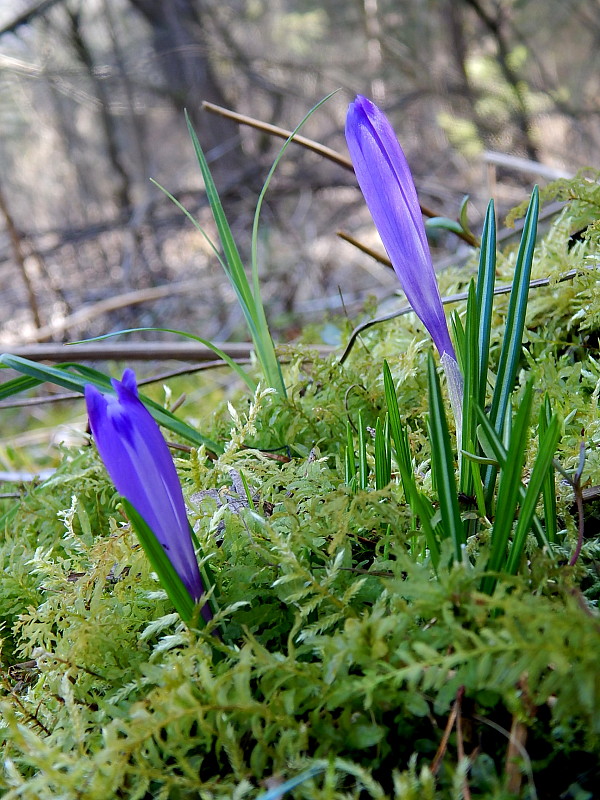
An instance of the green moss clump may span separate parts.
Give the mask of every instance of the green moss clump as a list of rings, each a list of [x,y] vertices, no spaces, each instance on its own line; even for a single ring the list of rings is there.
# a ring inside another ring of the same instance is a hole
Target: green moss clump
[[[298,350],[287,368],[288,400],[263,391],[216,415],[208,434],[227,443],[224,454],[209,465],[201,450],[177,461],[196,533],[214,574],[221,636],[186,629],[171,608],[134,537],[93,448],[69,452],[55,477],[27,493],[4,517],[0,534],[2,671],[0,698],[1,794],[9,800],[59,797],[68,800],[183,800],[262,797],[269,789],[299,776],[288,796],[308,800],[353,798],[440,799],[460,797],[509,798],[594,797],[600,752],[600,649],[598,520],[594,505],[586,506],[586,541],[577,566],[567,567],[577,533],[570,486],[559,483],[559,542],[553,555],[532,546],[520,575],[500,584],[492,598],[479,591],[487,544],[484,530],[470,541],[465,562],[449,567],[444,553],[436,576],[423,556],[423,542],[396,475],[384,490],[351,491],[344,479],[346,425],[361,413],[370,427],[385,415],[381,361],[390,362],[421,488],[434,499],[426,421],[426,340],[415,319],[407,317],[370,329],[344,366]],[[519,385],[533,375],[538,406],[547,391],[565,423],[557,459],[566,471],[577,466],[582,430],[587,452],[584,479],[587,489],[600,484],[598,398],[600,394],[598,258],[594,188],[580,178],[554,189],[576,197],[553,224],[536,251],[535,276],[551,276],[551,286],[532,291]],[[502,341],[506,300],[497,298],[491,350],[492,370]],[[442,276],[443,291],[465,286],[473,264]],[[509,248],[499,260],[499,282],[509,282],[515,255]],[[239,486],[242,473],[251,489],[253,509]],[[581,242],[569,240],[577,225],[589,231]],[[558,283],[561,273],[576,268],[576,278]]]

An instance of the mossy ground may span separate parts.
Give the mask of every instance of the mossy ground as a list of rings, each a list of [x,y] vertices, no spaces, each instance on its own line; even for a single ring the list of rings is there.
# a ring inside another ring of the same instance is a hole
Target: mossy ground
[[[541,552],[533,541],[519,576],[500,583],[492,598],[478,591],[486,556],[485,532],[470,542],[465,563],[440,568],[435,577],[428,561],[412,557],[408,543],[420,541],[397,477],[383,490],[352,491],[343,479],[346,424],[361,412],[368,426],[384,415],[383,358],[390,363],[420,482],[433,499],[426,421],[426,359],[429,343],[412,315],[369,330],[344,365],[315,357],[308,346],[295,348],[285,370],[288,400],[263,391],[203,420],[199,407],[180,412],[201,421],[202,432],[227,443],[224,454],[210,463],[201,450],[177,461],[192,520],[215,577],[221,637],[183,628],[151,572],[93,447],[67,449],[57,474],[6,509],[0,534],[2,667],[0,740],[4,751],[0,785],[4,798],[87,800],[253,798],[312,767],[310,774],[288,796],[310,800],[346,798],[592,798],[600,779],[600,619],[598,612],[600,554],[595,507],[586,506],[586,541],[576,566],[566,566],[577,536],[570,486],[559,482],[560,543],[553,554]],[[579,179],[556,189],[572,201],[538,245],[533,277],[551,277],[551,285],[531,292],[520,383],[533,374],[538,404],[547,391],[565,424],[557,459],[566,471],[577,465],[582,438],[586,446],[585,485],[600,484],[598,233],[574,242],[571,234],[599,218],[596,186]],[[476,267],[476,262],[441,276],[443,293],[463,289]],[[491,358],[497,358],[507,300],[497,297]],[[515,254],[509,247],[498,261],[498,283],[510,283]],[[238,489],[242,472],[255,495],[252,509]],[[557,282],[570,268],[579,271],[573,281]]]

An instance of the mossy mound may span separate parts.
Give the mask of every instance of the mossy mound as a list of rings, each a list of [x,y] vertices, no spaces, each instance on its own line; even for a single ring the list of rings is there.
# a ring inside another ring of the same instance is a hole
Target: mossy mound
[[[308,800],[352,798],[592,798],[600,778],[600,650],[598,517],[593,503],[586,503],[585,542],[578,563],[568,567],[577,533],[571,486],[559,483],[559,542],[552,553],[541,551],[533,540],[520,575],[501,582],[492,597],[479,591],[487,547],[485,532],[469,541],[464,563],[440,567],[435,575],[427,558],[413,558],[406,543],[420,540],[396,474],[386,488],[355,491],[344,479],[346,421],[356,422],[359,410],[371,427],[385,413],[382,361],[390,363],[420,482],[434,500],[426,423],[426,340],[412,315],[370,329],[343,366],[297,347],[286,370],[287,400],[263,391],[208,419],[203,433],[227,443],[223,455],[209,463],[201,449],[177,462],[199,541],[214,573],[220,635],[186,629],[172,610],[118,505],[118,500],[93,447],[67,452],[59,471],[6,512],[0,534],[2,655],[0,787],[5,798],[84,800],[178,800],[291,796]],[[580,178],[554,188],[571,201],[538,245],[533,277],[550,277],[550,286],[532,290],[520,382],[533,375],[538,405],[546,391],[565,422],[557,459],[566,471],[578,464],[581,438],[586,445],[585,481],[590,499],[599,483],[600,305],[597,272],[599,245],[597,185]],[[473,274],[474,264],[441,276],[443,293],[462,289]],[[497,298],[490,360],[497,359],[507,300]],[[507,248],[498,261],[499,283],[510,283],[515,253]],[[241,473],[252,491],[252,504],[240,489]],[[569,269],[578,272],[570,281],[558,282]]]

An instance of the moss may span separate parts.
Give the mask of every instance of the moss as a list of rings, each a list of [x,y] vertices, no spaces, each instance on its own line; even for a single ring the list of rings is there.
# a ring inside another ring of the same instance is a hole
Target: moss
[[[597,669],[600,635],[597,601],[600,592],[597,506],[586,505],[586,540],[578,565],[566,567],[576,534],[571,487],[559,484],[560,535],[555,558],[533,546],[523,570],[489,597],[478,591],[487,544],[484,532],[469,542],[469,561],[449,567],[443,552],[437,576],[427,561],[409,555],[424,549],[396,475],[385,489],[353,491],[344,482],[346,423],[356,424],[359,410],[370,427],[385,415],[382,360],[390,362],[420,486],[433,498],[426,419],[426,339],[415,318],[405,317],[369,329],[343,366],[299,350],[287,368],[288,400],[263,391],[223,408],[204,432],[227,443],[223,455],[209,465],[202,451],[177,461],[200,544],[210,562],[221,609],[221,640],[179,624],[117,504],[117,499],[92,448],[68,451],[56,476],[29,492],[4,519],[0,537],[2,641],[1,742],[3,757],[0,785],[4,798],[145,799],[250,798],[297,774],[302,778],[289,795],[298,798],[455,798],[467,780],[473,796],[485,798],[534,797],[591,796],[600,752],[600,682]],[[538,407],[546,391],[565,422],[557,459],[566,471],[577,466],[581,437],[586,442],[585,486],[600,485],[598,401],[600,382],[598,343],[600,300],[595,269],[598,253],[596,189],[580,178],[553,190],[576,197],[555,220],[537,249],[535,275],[552,277],[551,286],[532,290],[519,384],[533,375]],[[506,300],[497,298],[491,350],[492,370],[502,338]],[[474,265],[441,276],[443,292],[465,284]],[[509,248],[498,262],[499,282],[509,282],[515,255]],[[515,763],[510,763],[508,741],[510,728],[520,736]],[[238,490],[241,472],[252,489],[254,510]],[[559,283],[558,276],[570,268],[580,271],[575,280]],[[570,242],[574,227],[589,230],[583,241]],[[536,454],[530,445],[528,468]],[[517,794],[507,790],[508,775]]]

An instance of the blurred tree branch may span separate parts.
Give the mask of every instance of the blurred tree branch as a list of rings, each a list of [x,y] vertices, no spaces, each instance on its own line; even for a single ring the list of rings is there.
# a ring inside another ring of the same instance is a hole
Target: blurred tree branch
[[[15,33],[20,27],[28,24],[36,18],[47,12],[51,7],[65,0],[42,0],[26,11],[20,14],[4,26],[0,28],[0,37],[7,33]]]
[[[228,170],[241,163],[238,128],[225,119],[213,118],[208,121],[200,112],[202,101],[207,100],[223,105],[228,103],[210,61],[203,20],[203,4],[192,0],[130,0],[132,6],[140,12],[151,27],[153,44],[159,66],[164,75],[171,102],[180,111],[186,108],[212,161],[227,155]]]

